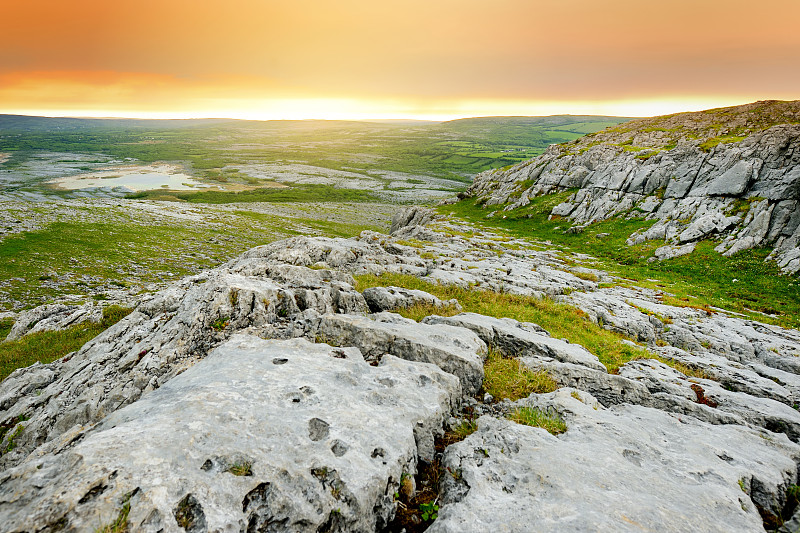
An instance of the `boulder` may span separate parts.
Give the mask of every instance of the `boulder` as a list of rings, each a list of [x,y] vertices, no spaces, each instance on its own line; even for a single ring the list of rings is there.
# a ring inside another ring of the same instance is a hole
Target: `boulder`
[[[488,317],[474,313],[462,313],[452,317],[429,316],[422,320],[425,324],[445,324],[469,329],[473,331],[488,345],[509,357],[520,357],[536,355],[564,362],[577,364],[603,372],[607,371],[597,357],[578,344],[572,344],[562,340],[552,338],[548,333],[536,324],[519,322],[513,319]]]
[[[461,307],[455,299],[447,301],[443,301],[431,294],[420,290],[407,289],[400,287],[388,286],[390,287],[372,287],[363,291],[364,298],[371,312],[393,311],[398,309],[407,308],[416,305],[423,305],[435,308],[445,309],[452,308],[460,311]]]
[[[17,340],[30,333],[67,329],[72,326],[84,323],[100,323],[103,317],[103,308],[90,302],[81,306],[58,304],[48,304],[20,313],[5,340]]]

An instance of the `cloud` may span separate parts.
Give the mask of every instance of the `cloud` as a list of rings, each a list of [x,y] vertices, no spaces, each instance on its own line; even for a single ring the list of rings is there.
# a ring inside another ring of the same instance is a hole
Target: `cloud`
[[[792,68],[800,52],[800,34],[794,27],[800,15],[800,3],[795,0],[764,0],[756,6],[743,0],[678,0],[665,4],[625,0],[493,0],[320,1],[316,0],[141,0],[133,2],[39,0],[11,3],[3,16],[12,23],[0,33],[0,95],[3,109],[85,109],[95,103],[95,109],[190,112],[255,105],[263,110],[288,101],[368,102],[389,112],[414,108],[444,115],[463,108],[466,102],[484,102],[483,110],[500,109],[502,102],[530,110],[536,102],[707,101],[800,98],[800,69]]]

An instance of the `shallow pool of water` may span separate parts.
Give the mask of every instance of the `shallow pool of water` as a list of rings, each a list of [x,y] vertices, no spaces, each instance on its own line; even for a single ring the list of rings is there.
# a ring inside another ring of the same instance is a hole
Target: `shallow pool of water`
[[[59,178],[48,183],[58,188],[68,190],[97,189],[126,190],[132,192],[160,189],[178,190],[183,191],[210,187],[205,184],[186,174],[178,173],[170,173],[147,169],[133,171],[128,170],[106,171],[97,173]]]

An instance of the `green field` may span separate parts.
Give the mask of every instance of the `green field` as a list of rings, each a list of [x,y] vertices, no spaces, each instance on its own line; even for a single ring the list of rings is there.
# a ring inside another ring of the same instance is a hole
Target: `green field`
[[[352,237],[367,229],[384,231],[392,207],[379,204],[296,204],[287,212],[272,214],[252,210],[244,203],[240,209],[219,211],[212,206],[202,206],[202,220],[153,220],[147,213],[111,207],[96,207],[89,220],[74,219],[54,222],[39,230],[24,232],[0,240],[0,311],[31,307],[58,299],[79,303],[91,298],[98,300],[112,299],[119,290],[139,292],[154,283],[161,284],[223,263],[251,248],[279,239],[299,235],[321,235],[335,237]],[[367,220],[359,214],[364,205],[379,216]]]
[[[560,248],[567,261],[584,262],[570,257],[573,252],[592,255],[598,261],[588,265],[603,269],[624,279],[618,282],[668,292],[675,296],[664,295],[663,302],[672,305],[706,308],[717,307],[745,314],[757,320],[800,328],[800,281],[797,276],[782,276],[774,263],[763,261],[772,250],[764,248],[743,251],[729,258],[714,251],[715,242],[701,241],[692,254],[664,261],[647,262],[655,249],[663,245],[663,241],[649,241],[632,247],[624,242],[635,230],[651,226],[655,221],[638,218],[626,219],[617,218],[592,224],[580,233],[564,233],[571,223],[557,217],[547,220],[551,210],[574,192],[570,190],[561,193],[536,197],[527,207],[503,213],[503,217],[486,217],[497,208],[481,208],[473,198],[439,208],[440,212],[457,216],[480,225],[504,230],[516,236],[549,243],[547,248]]]
[[[520,162],[540,154],[551,144],[574,140],[584,134],[627,121],[623,118],[570,116],[540,117],[492,117],[458,120],[441,123],[389,123],[330,121],[245,121],[223,120],[177,121],[50,119],[26,117],[0,116],[0,152],[12,153],[12,158],[2,167],[11,169],[23,163],[33,154],[41,151],[82,154],[102,154],[120,159],[131,158],[142,162],[171,161],[185,163],[195,175],[211,180],[257,185],[260,180],[230,167],[247,164],[300,164],[342,171],[370,172],[376,177],[382,172],[398,172],[450,179],[468,183],[477,172]]]

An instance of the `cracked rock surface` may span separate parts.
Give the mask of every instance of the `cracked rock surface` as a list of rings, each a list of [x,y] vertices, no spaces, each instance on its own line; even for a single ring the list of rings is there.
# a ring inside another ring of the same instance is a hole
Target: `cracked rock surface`
[[[692,418],[668,414],[659,410],[626,404],[605,409],[586,393],[572,395],[569,388],[520,402],[562,414],[570,430],[556,437],[541,429],[489,417],[478,419],[479,431],[447,449],[443,463],[447,473],[438,518],[429,532],[534,531],[759,531],[764,527],[755,501],[768,513],[780,513],[785,502],[784,489],[795,482],[800,447],[787,439],[733,425],[712,426]]]
[[[397,490],[402,473],[415,469],[417,450],[441,431],[443,418],[462,395],[458,380],[432,365],[412,364],[388,355],[377,368],[366,364],[356,348],[340,349],[299,339],[277,341],[239,334],[226,341],[200,362],[144,398],[112,414],[77,440],[68,435],[54,445],[52,453],[0,473],[0,513],[3,531],[41,530],[58,523],[69,524],[69,530],[93,530],[117,515],[125,500],[131,504],[128,519],[135,531],[183,531],[178,522],[206,531],[230,530],[312,532],[328,529],[359,531],[379,529],[388,522],[394,508],[393,493]],[[22,479],[28,490],[18,491]]]
[[[143,531],[382,531],[391,523],[400,503],[394,499],[404,474],[416,474],[419,464],[442,464],[439,516],[430,531],[630,530],[699,531],[764,531],[792,515],[790,489],[799,483],[800,443],[800,333],[728,313],[666,306],[654,289],[600,285],[574,275],[589,271],[602,281],[614,281],[608,273],[567,264],[559,252],[434,216],[432,212],[413,208],[399,215],[395,235],[364,232],[355,240],[298,237],[255,248],[222,266],[182,280],[143,300],[135,311],[78,350],[56,362],[19,369],[0,384],[0,531],[92,531],[112,522],[128,504],[128,527]],[[586,347],[555,337],[540,325],[468,312],[413,321],[391,312],[421,303],[442,314],[457,313],[455,304],[401,288],[358,292],[353,274],[408,274],[426,281],[555,300],[581,309],[586,318],[620,335],[620,341],[662,358],[631,360],[613,374]],[[490,348],[530,369],[547,371],[561,389],[516,401],[494,401],[483,394],[483,359]],[[568,431],[557,436],[503,418],[511,409],[530,407],[563,417]],[[435,439],[467,413],[482,415],[475,433],[441,452]]]

